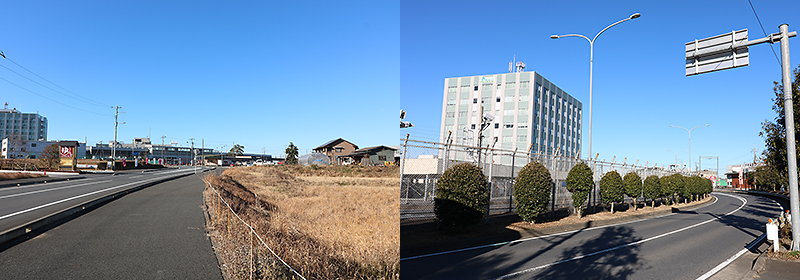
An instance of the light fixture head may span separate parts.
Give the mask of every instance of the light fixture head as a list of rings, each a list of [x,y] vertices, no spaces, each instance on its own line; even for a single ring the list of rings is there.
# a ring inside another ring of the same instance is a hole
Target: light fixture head
[[[551,35],[550,38],[553,39],[558,39],[559,37],[559,35]]]
[[[636,13],[632,15],[631,14],[630,19],[634,19],[639,17],[642,16],[638,13]]]

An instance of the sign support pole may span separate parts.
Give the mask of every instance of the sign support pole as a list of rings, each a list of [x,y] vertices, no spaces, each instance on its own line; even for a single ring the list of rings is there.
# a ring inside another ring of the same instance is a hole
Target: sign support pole
[[[800,250],[800,201],[798,201],[798,178],[796,156],[796,149],[792,93],[792,84],[790,74],[790,61],[788,39],[789,39],[788,24],[780,24],[781,37],[780,41],[782,61],[782,79],[784,95],[784,105],[786,129],[786,134],[788,161],[788,171],[790,195],[790,208],[792,224],[792,241],[791,250],[794,251]]]

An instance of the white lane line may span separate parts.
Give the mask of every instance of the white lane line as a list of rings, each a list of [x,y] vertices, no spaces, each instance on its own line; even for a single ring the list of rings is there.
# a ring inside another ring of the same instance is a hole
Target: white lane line
[[[17,186],[11,187],[0,188],[0,192],[5,191],[11,191],[23,189],[28,188],[56,185],[70,183],[80,182],[88,180],[90,181],[95,179],[91,179],[85,178],[87,179],[80,179],[67,181],[67,180],[55,182],[47,183],[40,183],[21,186]]]
[[[755,245],[759,244],[766,236],[766,232],[758,238],[753,242],[745,248],[741,250],[734,255],[718,265],[709,271],[697,278],[697,280],[705,280],[709,278],[718,272],[737,259],[742,255],[753,248]],[[780,203],[775,202],[781,209],[781,214],[783,213],[784,209]]]
[[[0,199],[15,197],[33,194],[52,191],[71,188],[79,187],[89,185],[100,183],[109,182],[112,180],[107,180],[105,181],[101,181],[82,184],[62,187],[52,188],[41,190],[28,192],[24,193],[14,194],[12,195],[0,196]]]
[[[133,182],[118,186],[104,189],[72,197],[49,203],[30,208],[9,214],[0,217],[0,221],[1,220],[21,214],[36,210],[61,203],[80,198],[111,190],[121,188],[135,184],[144,182],[148,181],[152,181],[169,177],[171,176],[165,176],[163,177],[155,178],[146,180],[139,182]]]
[[[503,279],[522,274],[545,268],[555,265],[572,261],[620,249],[643,243],[690,229],[714,221],[732,214],[740,210],[747,204],[747,200],[741,197],[721,193],[717,195],[724,195],[736,198],[744,203],[736,209],[721,216],[689,226],[668,232],[632,243],[625,244],[599,251],[551,263],[531,268],[494,278],[492,280]]]
[[[497,243],[466,248],[447,251],[416,256],[401,258],[401,261],[411,260],[454,253],[493,247],[498,247],[506,245],[515,244],[533,240],[552,237],[569,234],[581,231],[588,231],[600,229],[608,227],[618,226],[633,223],[645,221],[653,219],[662,218],[677,214],[678,213],[671,213],[665,215],[654,217],[631,221],[620,223],[588,228],[569,231],[553,234],[516,240]],[[719,200],[714,196],[715,200],[710,204],[703,206],[704,207],[710,206],[716,203]]]

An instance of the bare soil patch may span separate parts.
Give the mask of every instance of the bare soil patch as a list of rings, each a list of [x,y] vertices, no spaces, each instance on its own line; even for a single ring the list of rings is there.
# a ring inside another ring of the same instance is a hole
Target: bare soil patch
[[[31,178],[46,177],[45,175],[41,174],[35,174],[20,172],[15,172],[11,173],[7,172],[4,172],[0,173],[0,180],[9,180],[18,179]]]

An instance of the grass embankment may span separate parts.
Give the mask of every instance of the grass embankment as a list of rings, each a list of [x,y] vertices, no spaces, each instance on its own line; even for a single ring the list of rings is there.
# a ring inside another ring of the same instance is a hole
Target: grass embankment
[[[257,232],[275,252],[279,256],[308,279],[399,279],[399,172],[397,167],[331,166],[327,167],[265,166],[261,167],[232,168],[217,176],[208,176],[208,180],[232,206],[238,215],[255,226]],[[236,219],[232,218],[231,234],[227,233],[226,216],[217,216],[217,196],[210,190],[206,190],[206,203],[211,218],[210,229],[218,245],[217,251],[225,263],[223,272],[235,278],[249,278],[249,238],[246,227],[235,228]],[[291,279],[292,272],[287,270],[265,250],[257,254],[254,270],[256,278],[271,279]]]

